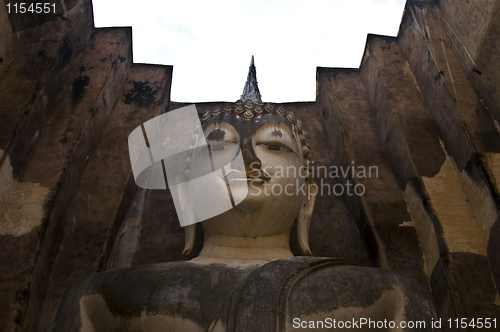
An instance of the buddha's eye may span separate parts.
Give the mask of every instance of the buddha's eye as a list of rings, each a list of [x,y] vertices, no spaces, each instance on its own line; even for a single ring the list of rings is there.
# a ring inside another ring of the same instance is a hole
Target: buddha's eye
[[[259,143],[256,145],[261,146],[266,149],[272,151],[291,152],[292,150],[287,146],[283,144],[279,143],[266,143],[262,142],[264,143]]]
[[[273,144],[270,144],[267,146],[268,150],[273,150],[277,151],[281,150],[281,146]]]
[[[217,145],[212,145],[211,148],[212,151],[223,151],[225,149],[224,145],[220,144],[215,144]]]

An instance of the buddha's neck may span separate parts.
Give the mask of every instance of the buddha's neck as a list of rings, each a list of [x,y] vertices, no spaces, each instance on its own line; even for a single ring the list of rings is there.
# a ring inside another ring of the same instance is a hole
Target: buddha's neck
[[[293,257],[289,245],[289,238],[290,234],[288,232],[283,234],[261,237],[255,237],[251,238],[226,236],[214,234],[205,234],[204,243],[203,248],[199,256],[191,261],[203,264],[217,263],[221,264],[238,266],[255,265],[261,265],[273,260],[285,258]]]

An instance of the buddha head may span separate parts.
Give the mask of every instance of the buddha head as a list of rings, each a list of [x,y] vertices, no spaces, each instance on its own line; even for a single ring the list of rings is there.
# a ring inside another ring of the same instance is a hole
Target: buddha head
[[[311,180],[308,171],[310,161],[309,144],[301,122],[295,118],[293,112],[288,112],[281,106],[247,99],[245,102],[239,101],[205,112],[201,120],[205,139],[213,159],[230,161],[240,152],[245,166],[227,168],[222,178],[235,202],[237,197],[245,197],[227,211],[201,222],[205,236],[204,246],[199,258],[219,255],[218,250],[222,247],[225,255],[237,260],[241,251],[234,248],[245,248],[246,252],[253,251],[251,259],[268,260],[293,256],[289,248],[290,231],[295,221],[299,245],[303,254],[311,254],[308,242],[309,225],[314,205],[315,195],[309,191]],[[194,243],[195,225],[186,226],[186,236],[185,255],[190,254]],[[197,156],[193,154],[190,172],[196,172]],[[196,188],[191,188],[192,194],[196,195]]]

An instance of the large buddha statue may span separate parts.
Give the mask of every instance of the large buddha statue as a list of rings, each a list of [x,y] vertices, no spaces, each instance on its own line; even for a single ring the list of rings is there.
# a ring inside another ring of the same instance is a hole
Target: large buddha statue
[[[196,225],[203,227],[204,239],[203,249],[197,258],[188,261],[129,267],[94,274],[78,280],[69,287],[62,299],[52,324],[52,331],[288,331],[313,327],[326,330],[345,327],[363,331],[378,330],[405,331],[411,329],[400,322],[425,321],[425,329],[421,324],[418,331],[430,331],[434,313],[427,291],[414,279],[402,273],[374,268],[353,266],[340,259],[312,257],[308,242],[309,224],[313,210],[315,195],[309,190],[311,181],[306,168],[309,158],[309,147],[305,131],[293,114],[271,104],[262,104],[255,82],[241,99],[253,93],[253,97],[206,113],[202,118],[204,136],[214,155],[227,153],[224,143],[239,147],[245,168],[226,172],[219,182],[232,188],[232,197],[238,197],[237,188],[230,183],[244,183],[248,192],[242,201],[227,211],[194,225],[186,226],[186,254],[192,250]],[[295,222],[299,245],[305,256],[294,257],[289,248],[290,231]],[[196,172],[196,161],[189,171]]]

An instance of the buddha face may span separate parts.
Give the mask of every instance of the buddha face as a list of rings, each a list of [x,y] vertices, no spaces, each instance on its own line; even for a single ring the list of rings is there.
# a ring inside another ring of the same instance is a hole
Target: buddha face
[[[233,202],[237,202],[239,197],[246,197],[229,211],[202,222],[205,231],[230,236],[254,237],[281,234],[290,230],[297,215],[306,198],[304,166],[301,142],[295,134],[292,125],[283,117],[273,114],[267,114],[254,119],[246,119],[229,115],[222,115],[216,118],[205,127],[204,134],[211,151],[213,159],[231,161],[240,150],[243,157],[245,168],[239,167],[230,167],[221,178],[233,198]]]

